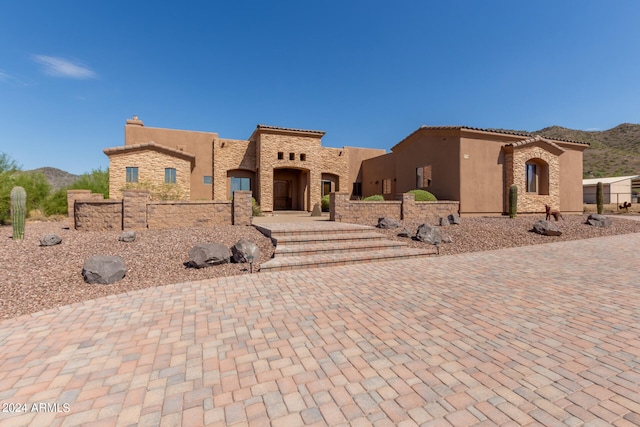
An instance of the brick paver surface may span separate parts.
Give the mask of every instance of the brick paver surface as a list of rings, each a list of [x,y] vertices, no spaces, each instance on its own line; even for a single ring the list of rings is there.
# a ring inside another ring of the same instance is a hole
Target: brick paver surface
[[[429,425],[637,425],[640,421],[640,282],[640,234],[635,234],[462,255],[288,272],[264,273],[152,288],[0,322],[0,426],[109,426],[113,425],[184,426]]]

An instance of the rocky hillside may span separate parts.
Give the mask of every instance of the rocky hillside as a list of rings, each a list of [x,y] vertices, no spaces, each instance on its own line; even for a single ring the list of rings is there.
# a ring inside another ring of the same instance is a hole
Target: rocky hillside
[[[583,178],[592,178],[612,176],[640,175],[640,124],[633,124],[625,123],[604,131],[588,131],[574,130],[556,126],[549,127],[530,133],[555,138],[587,142],[592,145],[584,153]]]
[[[34,169],[29,172],[40,172],[44,174],[52,188],[53,192],[54,191],[60,188],[68,186],[72,184],[77,180],[79,176],[67,172],[56,168],[50,167],[41,167],[43,168]]]

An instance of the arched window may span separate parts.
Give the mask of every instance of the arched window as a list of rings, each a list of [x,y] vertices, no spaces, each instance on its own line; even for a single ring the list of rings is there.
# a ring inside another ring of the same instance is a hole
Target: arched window
[[[528,160],[525,164],[525,184],[526,192],[542,195],[549,195],[549,170],[548,163],[541,159],[536,158]]]

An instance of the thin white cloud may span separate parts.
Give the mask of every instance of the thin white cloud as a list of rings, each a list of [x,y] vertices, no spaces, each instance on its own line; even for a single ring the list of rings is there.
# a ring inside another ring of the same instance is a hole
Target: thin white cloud
[[[6,81],[10,79],[10,75],[6,73],[1,69],[0,70],[0,81]]]
[[[82,64],[76,61],[72,61],[57,57],[42,55],[34,55],[33,57],[34,61],[38,62],[43,68],[43,70],[46,74],[54,76],[78,79],[89,79],[97,77],[97,75],[94,71]]]

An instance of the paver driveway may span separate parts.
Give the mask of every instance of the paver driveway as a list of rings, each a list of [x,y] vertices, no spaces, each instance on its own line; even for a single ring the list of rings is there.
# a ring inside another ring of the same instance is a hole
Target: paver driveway
[[[299,271],[256,274],[148,289],[0,322],[0,359],[1,426],[147,425],[258,425],[287,426],[310,425],[640,425],[640,234],[636,234],[453,256]]]

